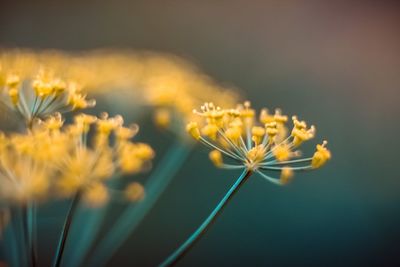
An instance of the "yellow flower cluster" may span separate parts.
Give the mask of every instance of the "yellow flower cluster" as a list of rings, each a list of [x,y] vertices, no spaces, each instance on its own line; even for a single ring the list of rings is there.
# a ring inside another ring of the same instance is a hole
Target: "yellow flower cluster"
[[[92,107],[95,105],[95,100],[86,100],[86,94],[82,94],[82,88],[76,83],[72,81],[67,82],[55,76],[52,71],[46,71],[41,67],[35,77],[31,77],[21,78],[17,73],[9,73],[5,75],[3,86],[0,86],[0,100],[11,109],[17,112],[26,122],[31,123],[36,118],[42,118],[57,111],[64,112]]]
[[[65,145],[67,140],[63,140],[52,136],[44,131],[34,131],[27,134],[15,134],[7,136],[1,132],[0,137],[0,196],[3,200],[15,202],[25,202],[30,199],[41,199],[49,194],[50,180],[54,178],[56,174],[56,166],[51,162],[63,159],[59,152],[65,151]]]
[[[126,94],[128,100],[136,99],[138,105],[151,106],[154,110],[154,120],[157,125],[162,127],[175,126],[176,122],[193,120],[192,108],[211,98],[220,99],[219,105],[230,106],[234,104],[237,98],[230,88],[221,86],[199,71],[194,66],[179,58],[165,54],[127,51],[121,52],[103,50],[77,54],[68,54],[56,51],[46,52],[34,52],[23,50],[6,50],[0,53],[0,88],[3,88],[3,97],[11,105],[18,105],[17,110],[24,113],[32,109],[32,97],[24,102],[30,103],[26,109],[23,99],[30,95],[24,93],[24,87],[33,86],[34,76],[41,80],[35,83],[39,88],[34,90],[38,95],[38,103],[41,99],[40,95],[46,98],[41,106],[42,113],[47,104],[53,101],[53,97],[61,90],[72,97],[57,97],[71,109],[83,108],[95,104],[85,99],[86,95],[79,92],[82,87],[93,94],[106,93],[113,89],[118,89],[122,95]],[[38,74],[38,70],[43,65],[53,71]]]
[[[136,124],[129,128],[124,126],[122,116],[109,117],[104,113],[100,118],[91,115],[81,114],[74,117],[74,123],[64,127],[61,114],[57,113],[44,120],[37,120],[31,131],[26,134],[0,135],[0,198],[13,202],[25,202],[29,200],[39,200],[52,195],[57,196],[70,196],[78,192],[82,193],[83,199],[92,206],[100,206],[109,199],[109,191],[106,186],[106,181],[121,174],[130,174],[137,173],[146,168],[154,156],[153,150],[147,144],[131,142],[131,138],[137,133],[138,129]],[[94,142],[90,145],[87,140],[89,133],[94,135]],[[130,193],[128,199],[133,199]],[[133,189],[129,187],[129,193]]]
[[[314,137],[315,133],[315,126],[308,127],[306,122],[298,120],[296,116],[292,116],[293,128],[290,134],[286,125],[288,120],[287,116],[283,115],[279,109],[271,115],[266,108],[261,111],[257,122],[256,111],[252,109],[249,101],[232,109],[222,109],[212,103],[206,103],[201,107],[201,111],[194,110],[194,114],[198,115],[202,120],[198,122],[190,122],[187,126],[188,133],[195,139],[212,149],[209,155],[210,159],[217,167],[231,169],[240,169],[244,168],[257,173],[268,180],[277,184],[285,184],[293,177],[294,171],[300,171],[318,168],[324,165],[331,157],[330,151],[326,147],[326,140],[321,145],[317,145],[317,150],[312,157],[297,159],[301,154],[297,148],[304,142]],[[261,171],[277,171],[281,173],[280,179],[272,178]],[[237,164],[225,164],[223,158],[224,156]]]

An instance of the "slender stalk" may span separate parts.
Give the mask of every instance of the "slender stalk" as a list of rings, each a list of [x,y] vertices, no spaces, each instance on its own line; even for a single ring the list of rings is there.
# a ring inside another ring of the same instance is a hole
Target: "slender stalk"
[[[2,241],[6,244],[4,245],[5,253],[7,260],[8,264],[12,267],[16,267],[28,265],[24,261],[27,259],[24,256],[24,247],[23,249],[24,241],[22,227],[21,213],[20,210],[13,207],[11,210],[12,214],[11,216],[11,220],[7,226],[5,230],[4,238]]]
[[[62,230],[57,249],[53,263],[53,267],[59,267],[61,264],[62,257],[64,250],[66,241],[70,227],[73,217],[81,197],[81,192],[78,191],[75,196],[74,196],[68,212]]]
[[[26,230],[26,238],[28,249],[28,253],[30,262],[30,266],[35,267],[37,262],[36,255],[35,239],[36,237],[36,222],[35,205],[33,202],[29,202],[25,208],[24,209],[25,216],[24,221],[24,227]]]
[[[9,222],[9,224],[7,225],[1,240],[3,244],[2,247],[3,252],[4,250],[5,258],[6,262],[12,267],[21,265],[20,260],[21,255],[19,255],[19,240],[17,236],[15,227],[13,222]]]
[[[70,243],[66,245],[64,256],[64,262],[65,266],[74,267],[82,266],[100,231],[103,224],[111,203],[107,202],[104,206],[95,208],[89,207],[83,203],[77,208],[74,219],[76,223],[72,225],[69,233]],[[118,179],[110,178],[110,185],[115,185]],[[85,225],[85,228],[80,226]]]
[[[89,261],[87,266],[97,267],[106,265],[113,255],[123,244],[130,235],[145,217],[154,205],[181,168],[185,161],[191,150],[191,145],[180,141],[174,143],[163,157],[161,161],[148,179],[148,181],[145,185],[147,197],[141,202],[128,206],[118,219],[116,223],[111,230],[107,232],[105,237],[100,242]]]
[[[71,226],[70,233],[70,237],[71,243],[67,244],[64,255],[64,260],[65,266],[76,267],[81,266],[84,261],[94,242],[99,232],[105,217],[107,214],[108,206],[107,202],[104,207],[95,208],[85,207],[85,205],[80,205],[76,213],[74,220],[76,223]],[[83,224],[86,227],[82,227]]]
[[[22,217],[23,235],[23,239],[25,251],[25,256],[28,262],[28,266],[32,266],[33,265],[32,261],[31,252],[31,247],[29,225],[29,217],[28,204],[24,204],[21,209],[22,211]]]
[[[217,217],[222,211],[225,206],[229,203],[233,196],[239,189],[247,180],[251,176],[252,172],[248,170],[244,170],[244,171],[239,177],[222,199],[210,214],[205,220],[189,238],[176,250],[162,263],[158,266],[160,267],[174,266],[190,249],[201,237],[213,223]]]

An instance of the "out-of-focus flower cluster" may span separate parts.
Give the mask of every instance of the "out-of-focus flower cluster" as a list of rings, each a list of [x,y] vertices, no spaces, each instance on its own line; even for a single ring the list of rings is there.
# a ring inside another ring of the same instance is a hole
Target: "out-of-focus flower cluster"
[[[80,91],[83,86],[90,93],[101,93],[116,89],[122,94],[126,94],[129,101],[135,99],[137,104],[154,108],[154,119],[157,125],[164,127],[180,128],[181,122],[187,122],[195,119],[192,112],[193,106],[197,106],[211,98],[219,100],[218,104],[224,106],[230,106],[234,104],[237,97],[229,87],[219,85],[197,70],[194,66],[179,58],[169,55],[146,52],[96,51],[78,54],[69,54],[56,51],[34,52],[23,50],[6,50],[0,53],[0,87],[3,87],[3,94],[8,95],[8,102],[12,105],[21,105],[17,108],[26,113],[21,96],[28,97],[23,87],[38,86],[42,85],[42,90],[34,89],[35,93],[42,94],[47,97],[47,104],[53,101],[53,97],[61,91],[65,93],[59,98],[60,102],[70,104],[70,108],[79,108],[92,105],[92,101],[87,101],[84,94]],[[38,70],[43,66],[53,71],[50,73]],[[33,78],[40,80],[36,85],[32,82]],[[45,102],[40,108],[47,107]],[[28,111],[32,109],[28,104]],[[66,84],[65,80],[71,81]],[[63,75],[54,75],[54,73]]]
[[[131,142],[131,138],[138,132],[137,124],[130,127],[123,126],[123,118],[119,116],[109,118],[106,113],[99,117],[83,114],[78,115],[74,117],[74,123],[64,126],[61,114],[57,113],[44,120],[36,120],[31,130],[24,134],[0,135],[0,197],[6,201],[22,203],[33,200],[42,200],[49,197],[67,197],[80,192],[87,203],[93,206],[103,205],[109,198],[110,193],[106,186],[106,181],[121,174],[134,174],[146,169],[154,156],[154,152],[148,144]],[[93,135],[91,144],[89,144],[88,137],[89,133]],[[127,198],[133,198],[131,194],[127,194]]]
[[[316,147],[316,151],[312,157],[298,159],[302,153],[297,148],[304,142],[315,136],[315,126],[308,127],[306,121],[300,121],[296,116],[292,116],[293,126],[291,133],[286,125],[289,118],[278,109],[271,115],[267,109],[262,109],[257,120],[255,110],[251,108],[249,101],[232,109],[223,109],[211,103],[207,103],[202,106],[200,111],[194,110],[194,114],[198,115],[201,119],[200,123],[192,122],[187,125],[187,130],[192,137],[212,149],[209,155],[212,162],[218,167],[230,169],[247,169],[260,175],[270,181],[277,184],[286,184],[292,177],[295,171],[311,170],[322,166],[331,158],[331,153],[326,147],[326,141]],[[280,172],[280,178],[276,179],[267,175],[262,171]],[[230,159],[235,164],[228,164],[224,162],[223,157]]]
[[[33,77],[27,77],[23,80],[16,72],[10,72],[3,77],[4,81],[1,90],[1,99],[6,106],[13,110],[30,125],[35,118],[42,118],[55,112],[55,111],[64,112],[92,107],[95,105],[95,100],[86,100],[86,95],[82,93],[82,89],[79,84],[72,82],[66,82],[59,78],[55,77],[52,71],[46,71],[42,68],[39,68],[37,75]]]
[[[109,64],[101,70],[97,65],[102,60],[98,54],[74,56],[58,52],[36,52],[9,50],[0,53],[0,102],[11,112],[15,113],[25,127],[16,133],[0,133],[0,203],[18,203],[23,205],[31,201],[41,201],[55,197],[68,197],[78,193],[85,202],[93,206],[102,205],[114,194],[132,201],[137,201],[144,197],[144,188],[140,183],[134,182],[128,185],[125,191],[121,192],[107,187],[107,180],[128,174],[134,174],[148,169],[155,152],[149,145],[130,141],[138,131],[138,125],[124,126],[122,116],[109,117],[105,112],[99,117],[83,114],[76,115],[71,123],[64,124],[63,113],[89,108],[95,106],[95,100],[87,98],[87,91],[94,93],[95,89],[102,90],[109,85],[113,85],[112,89],[121,84],[125,90],[128,86],[122,76],[129,78],[129,71],[116,75],[125,68],[111,63],[116,56],[105,57],[103,63]],[[120,58],[119,63],[123,63]]]

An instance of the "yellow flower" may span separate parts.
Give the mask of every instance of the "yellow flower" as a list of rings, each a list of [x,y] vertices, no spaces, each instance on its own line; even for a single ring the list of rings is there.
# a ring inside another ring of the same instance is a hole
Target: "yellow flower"
[[[82,199],[92,206],[99,206],[108,200],[109,194],[105,182],[109,179],[116,177],[122,173],[136,173],[149,167],[151,159],[155,156],[151,147],[143,143],[135,143],[130,140],[138,130],[138,126],[124,127],[122,116],[109,117],[103,114],[101,118],[83,114],[75,116],[73,125],[65,125],[61,114],[57,113],[42,120],[35,120],[30,130],[24,134],[18,134],[6,135],[0,132],[0,199],[10,202],[25,203],[32,200],[43,200],[49,197],[69,197],[81,191]],[[88,141],[89,133],[93,133],[95,142],[92,146]]]
[[[72,81],[69,85],[67,92],[67,106],[71,106],[72,110],[83,109],[90,107],[92,107],[97,103],[93,100],[88,100],[86,99],[87,95],[82,93],[82,88],[77,83],[73,82]]]
[[[51,193],[50,189],[52,181],[56,176],[58,172],[55,165],[64,155],[66,151],[66,146],[64,145],[67,140],[52,134],[48,131],[41,131],[37,130],[24,134],[15,134],[8,136],[0,133],[0,198],[8,202],[15,202],[22,203],[31,200],[41,200],[47,198]]]
[[[162,128],[167,128],[171,123],[171,113],[168,109],[164,108],[160,108],[155,111],[153,119],[156,125]]]
[[[82,197],[83,201],[91,207],[96,207],[103,206],[109,199],[110,198],[108,190],[104,184],[100,183],[95,183],[91,185],[84,191],[84,192]]]
[[[286,184],[288,184],[291,180],[293,178],[294,174],[293,170],[289,167],[283,167],[281,171],[280,182],[285,185]]]
[[[331,154],[329,150],[326,148],[327,142],[328,141],[323,141],[322,145],[319,145],[319,144],[316,146],[317,150],[313,155],[311,164],[313,168],[318,168],[322,166],[331,158]]]
[[[129,127],[118,127],[115,131],[116,138],[117,138],[119,142],[123,142],[134,137],[138,132],[139,130],[139,126],[135,124],[134,124]]]
[[[294,126],[293,131],[292,129],[293,143],[296,146],[298,146],[305,141],[306,141],[314,137],[315,133],[315,128],[316,127],[312,126],[308,129],[307,130],[307,125],[305,121],[299,121],[296,116],[293,116],[292,118]]]
[[[187,131],[194,138],[213,150],[209,154],[210,159],[217,167],[231,169],[247,169],[260,175],[271,182],[282,185],[287,183],[292,178],[294,171],[310,170],[322,166],[330,157],[330,152],[325,148],[326,142],[317,146],[317,152],[312,157],[297,159],[302,153],[294,149],[304,142],[315,136],[315,126],[308,127],[304,121],[300,121],[293,115],[293,130],[289,136],[286,125],[288,116],[283,115],[278,108],[274,115],[270,115],[266,109],[262,109],[258,123],[256,119],[256,111],[251,108],[250,102],[246,101],[243,105],[239,105],[233,109],[223,109],[211,103],[207,103],[202,107],[200,112],[195,110],[194,113],[200,116],[202,120],[198,122],[192,122],[187,125]],[[268,176],[264,171],[275,172],[282,172],[279,179]],[[225,163],[224,156],[234,164]]]
[[[209,157],[210,159],[216,167],[218,167],[222,166],[223,162],[223,160],[221,152],[217,150],[213,150],[209,153]]]
[[[76,129],[79,133],[88,133],[90,129],[90,126],[97,121],[97,117],[90,115],[84,114],[80,114],[74,117],[75,123],[75,125],[74,125]]]
[[[261,145],[256,145],[248,150],[246,154],[247,165],[249,169],[257,168],[257,165],[263,161],[266,154],[266,150],[265,146]]]
[[[43,70],[38,63],[36,76],[32,71],[31,76],[21,77],[17,74],[12,72],[6,75],[5,84],[0,86],[0,101],[24,118],[27,123],[32,124],[32,121],[37,118],[43,118],[56,112],[67,112],[72,110],[88,108],[95,106],[95,100],[86,100],[86,94],[82,93],[81,87],[76,83],[72,81],[64,81],[55,75],[53,71]]]
[[[0,99],[8,103],[15,112],[22,113],[29,121],[33,115],[42,118],[56,111],[73,110],[85,108],[93,106],[96,102],[86,99],[87,92],[94,93],[113,92],[115,88],[125,95],[130,106],[133,98],[139,106],[145,106],[153,109],[155,122],[158,126],[166,127],[179,133],[183,130],[180,126],[193,118],[192,108],[212,97],[219,99],[218,105],[230,106],[236,101],[237,95],[230,88],[220,85],[199,71],[195,66],[175,56],[155,53],[128,51],[123,52],[102,50],[76,54],[57,51],[42,51],[14,50],[10,49],[0,52],[0,88],[4,87]],[[32,94],[38,97],[36,104],[36,112],[29,113],[35,101],[27,96]],[[46,109],[43,103],[39,111],[38,106],[42,100],[48,103],[52,102],[54,97],[59,99]],[[61,104],[66,104],[60,109],[56,110]],[[28,85],[22,88],[21,83]]]
[[[138,132],[138,126],[133,124],[130,128],[123,126],[123,118],[119,115],[110,118],[107,113],[103,113],[100,118],[82,114],[76,116],[73,125],[65,129],[63,133],[69,137],[70,148],[64,158],[63,162],[58,166],[61,174],[57,184],[58,189],[61,195],[69,196],[79,191],[83,191],[83,199],[89,201],[91,206],[96,206],[102,204],[108,198],[104,192],[104,181],[109,179],[121,173],[136,173],[144,170],[154,156],[154,152],[148,144],[138,143],[133,143],[130,139]],[[87,143],[88,133],[93,126],[95,144],[91,146]],[[96,202],[96,196],[100,197]]]
[[[131,201],[141,201],[145,196],[145,192],[144,188],[140,183],[136,182],[133,182],[127,186],[124,193],[125,193],[126,200],[127,199]]]
[[[289,160],[289,159],[297,156],[301,152],[297,151],[292,151],[292,148],[293,146],[287,143],[283,142],[279,144],[274,146],[272,150],[276,160],[280,162]]]
[[[200,137],[200,132],[198,126],[199,125],[195,122],[192,122],[188,124],[186,128],[187,132],[195,139],[198,140]]]

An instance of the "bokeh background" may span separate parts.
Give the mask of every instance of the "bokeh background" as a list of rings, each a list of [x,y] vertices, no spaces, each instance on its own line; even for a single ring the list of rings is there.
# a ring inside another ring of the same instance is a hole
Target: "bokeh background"
[[[396,1],[163,1],[49,1],[39,0],[22,2],[1,0],[0,5],[0,47],[50,48],[78,51],[104,47],[142,49],[171,53],[188,59],[217,81],[234,86],[257,107],[281,108],[288,114],[296,114],[317,126],[317,140],[328,139],[333,158],[326,167],[314,172],[299,175],[289,187],[277,187],[258,177],[253,177],[242,189],[208,233],[181,262],[179,266],[400,266],[400,181],[398,165],[399,134],[400,36],[399,32],[400,8]],[[154,266],[159,263],[183,241],[201,222],[235,179],[239,173],[217,170],[208,162],[206,150],[199,146],[192,153],[184,167],[157,204],[138,229],[113,258],[108,266]],[[163,133],[148,130],[141,138],[151,141],[161,137]],[[51,240],[51,235],[43,235],[40,240]],[[43,250],[40,257],[50,254],[49,250]]]

